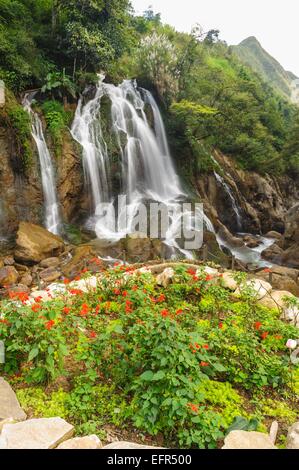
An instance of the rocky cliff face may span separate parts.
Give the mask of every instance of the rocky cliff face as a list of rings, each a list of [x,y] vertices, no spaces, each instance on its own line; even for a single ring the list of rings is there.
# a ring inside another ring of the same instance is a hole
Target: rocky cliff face
[[[2,235],[9,235],[17,229],[19,220],[28,220],[38,223],[42,221],[43,213],[43,202],[41,186],[38,166],[37,155],[33,151],[33,157],[30,168],[25,174],[19,170],[18,161],[13,136],[7,128],[1,127],[0,130],[0,180],[2,209],[2,219],[0,222],[2,226]]]
[[[197,183],[199,193],[206,203],[206,208],[216,226],[220,223],[225,225],[233,232],[240,231],[254,233],[266,233],[272,229],[283,234],[285,226],[285,218],[287,211],[299,200],[299,183],[286,176],[280,176],[261,175],[253,172],[243,171],[237,168],[234,164],[233,160],[228,158],[217,152],[215,158],[219,165],[217,171],[231,191],[230,197],[226,188],[218,182],[214,174],[201,177]],[[237,218],[231,196],[233,197],[237,206],[241,219],[241,227],[238,227]]]

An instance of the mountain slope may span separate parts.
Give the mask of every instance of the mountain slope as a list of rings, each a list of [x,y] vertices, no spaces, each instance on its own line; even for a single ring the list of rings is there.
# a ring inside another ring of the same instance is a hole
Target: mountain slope
[[[266,81],[272,84],[273,88],[289,100],[292,99],[292,81],[297,78],[293,73],[285,70],[278,61],[271,56],[267,51],[265,51],[257,39],[253,36],[246,39],[236,46],[232,46],[234,51],[241,61],[252,68]]]

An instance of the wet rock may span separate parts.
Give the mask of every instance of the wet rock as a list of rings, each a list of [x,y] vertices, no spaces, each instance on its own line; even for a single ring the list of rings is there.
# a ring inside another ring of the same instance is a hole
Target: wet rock
[[[297,422],[291,426],[288,431],[286,447],[288,449],[299,449],[299,422]]]
[[[43,260],[40,262],[40,266],[44,268],[54,268],[58,267],[60,263],[60,259],[57,257],[50,257],[52,258],[47,258]]]
[[[89,245],[84,245],[75,248],[73,254],[72,259],[65,264],[61,266],[62,273],[68,278],[72,278],[76,276],[86,267],[87,263],[94,255],[93,248]]]
[[[39,273],[40,279],[46,283],[55,281],[61,277],[62,273],[56,269],[51,267],[44,270]]]
[[[3,259],[4,265],[11,266],[15,264],[15,261],[13,257],[12,256],[8,256]]]
[[[99,449],[103,447],[101,442],[99,438],[95,435],[89,435],[91,436],[78,437],[67,440],[61,443],[57,448],[58,449]]]
[[[18,261],[30,264],[38,263],[42,260],[50,257],[58,255],[64,251],[64,243],[61,238],[47,231],[47,230],[40,226],[25,222],[20,222],[16,244],[15,257]]]
[[[33,281],[33,279],[30,273],[28,272],[26,273],[21,277],[20,284],[24,285],[28,287],[30,287]]]
[[[20,423],[4,425],[0,438],[0,449],[52,449],[58,446],[62,442],[72,437],[74,430],[73,426],[62,419],[57,417],[58,418],[51,418],[31,419]]]
[[[15,268],[12,266],[6,266],[0,269],[0,286],[4,287],[5,286],[10,286],[17,283],[18,279],[19,279],[19,275]]]
[[[282,238],[282,234],[276,231],[272,231],[274,230],[270,231],[265,235],[265,237],[274,239],[279,240]]]
[[[26,419],[26,414],[22,409],[14,392],[10,385],[4,379],[0,377],[0,421],[8,419],[12,419],[16,421],[22,421]]]
[[[269,435],[263,433],[251,431],[251,432],[240,430],[234,430],[229,433],[226,437],[224,441],[224,445],[221,449],[276,449],[276,447],[270,439]]]
[[[283,254],[283,250],[276,244],[274,244],[262,251],[261,255],[263,259],[276,263],[280,262]]]

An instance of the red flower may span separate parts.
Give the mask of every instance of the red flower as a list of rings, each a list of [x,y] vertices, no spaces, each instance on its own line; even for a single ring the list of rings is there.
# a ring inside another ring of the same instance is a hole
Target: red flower
[[[138,286],[136,285],[135,284],[132,288],[133,291],[137,291],[138,290]]]
[[[157,302],[161,302],[165,301],[165,295],[164,294],[160,294],[160,295],[157,300]]]
[[[47,323],[46,321],[45,328],[50,331],[55,324],[55,321],[53,320],[49,320]]]
[[[283,337],[280,335],[276,335],[273,337],[277,340],[281,340]]]
[[[97,336],[97,334],[93,331],[91,331],[90,334],[90,338],[96,338]]]
[[[43,307],[39,304],[37,303],[36,303],[32,305],[31,310],[36,313],[37,312]]]
[[[257,331],[258,330],[262,327],[262,323],[260,322],[255,322],[254,327]]]
[[[82,303],[80,315],[82,316],[86,316],[89,312],[90,308],[89,307],[85,302],[83,305]]]
[[[69,307],[65,307],[62,309],[63,313],[68,314],[69,314],[71,310]]]
[[[123,291],[122,296],[125,297],[129,294],[128,293],[127,291]]]
[[[101,306],[99,305],[97,305],[95,310],[96,314],[98,314],[100,310]]]
[[[269,334],[268,332],[264,332],[261,334],[261,338],[262,340],[266,339]]]
[[[83,291],[79,289],[71,289],[70,292],[72,295],[81,296],[83,295]]]
[[[209,366],[209,363],[207,362],[201,361],[200,364],[201,367],[205,367]]]
[[[64,279],[63,281],[65,285],[69,284],[70,282],[70,280],[68,279]]]
[[[221,322],[219,322],[218,326],[221,330],[223,327],[223,323]]]
[[[188,403],[188,405],[193,412],[198,413],[199,409],[200,408],[196,405],[191,403]]]
[[[113,291],[115,295],[120,295],[120,293],[121,293],[119,289],[115,288],[114,287]]]
[[[180,315],[183,314],[183,310],[182,309],[178,309],[176,312],[176,315]]]
[[[202,347],[197,343],[195,343],[195,347],[196,349],[200,349]]]
[[[209,349],[209,345],[208,344],[204,344],[203,347],[205,349]]]
[[[0,319],[0,323],[1,323],[9,325],[9,321],[6,319]]]
[[[161,312],[162,317],[166,317],[169,316],[169,311],[167,309],[163,309]]]
[[[83,274],[88,272],[88,269],[87,268],[83,268],[85,269],[81,270],[82,275]]]
[[[213,276],[211,275],[207,275],[205,279],[207,281],[209,281],[213,279]]]
[[[37,302],[38,303],[42,301],[42,297],[40,296],[39,296],[35,298],[35,302]]]
[[[189,268],[187,271],[187,273],[193,276],[196,274],[196,270],[192,268]]]

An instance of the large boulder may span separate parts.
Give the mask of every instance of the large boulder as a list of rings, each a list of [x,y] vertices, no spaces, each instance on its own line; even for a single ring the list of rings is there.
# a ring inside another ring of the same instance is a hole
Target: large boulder
[[[19,278],[19,275],[17,270],[12,266],[6,266],[1,268],[0,269],[0,286],[5,287],[3,286],[8,286],[16,284]]]
[[[263,433],[251,431],[251,432],[240,430],[234,430],[229,433],[226,437],[224,441],[224,445],[221,449],[276,449],[276,447],[270,439],[269,435]]]
[[[64,250],[64,243],[61,238],[51,233],[44,228],[40,226],[26,222],[21,222],[18,229],[15,254],[15,260],[29,264],[33,264],[41,262],[44,259],[61,254]]]
[[[26,420],[26,416],[25,412],[21,408],[16,396],[10,385],[4,379],[0,377],[0,421],[5,420],[11,418],[16,421],[21,421]]]
[[[52,449],[58,446],[62,442],[72,437],[74,431],[74,427],[61,418],[56,417],[52,418],[31,419],[20,423],[12,424],[4,424],[0,439],[0,449]]]

